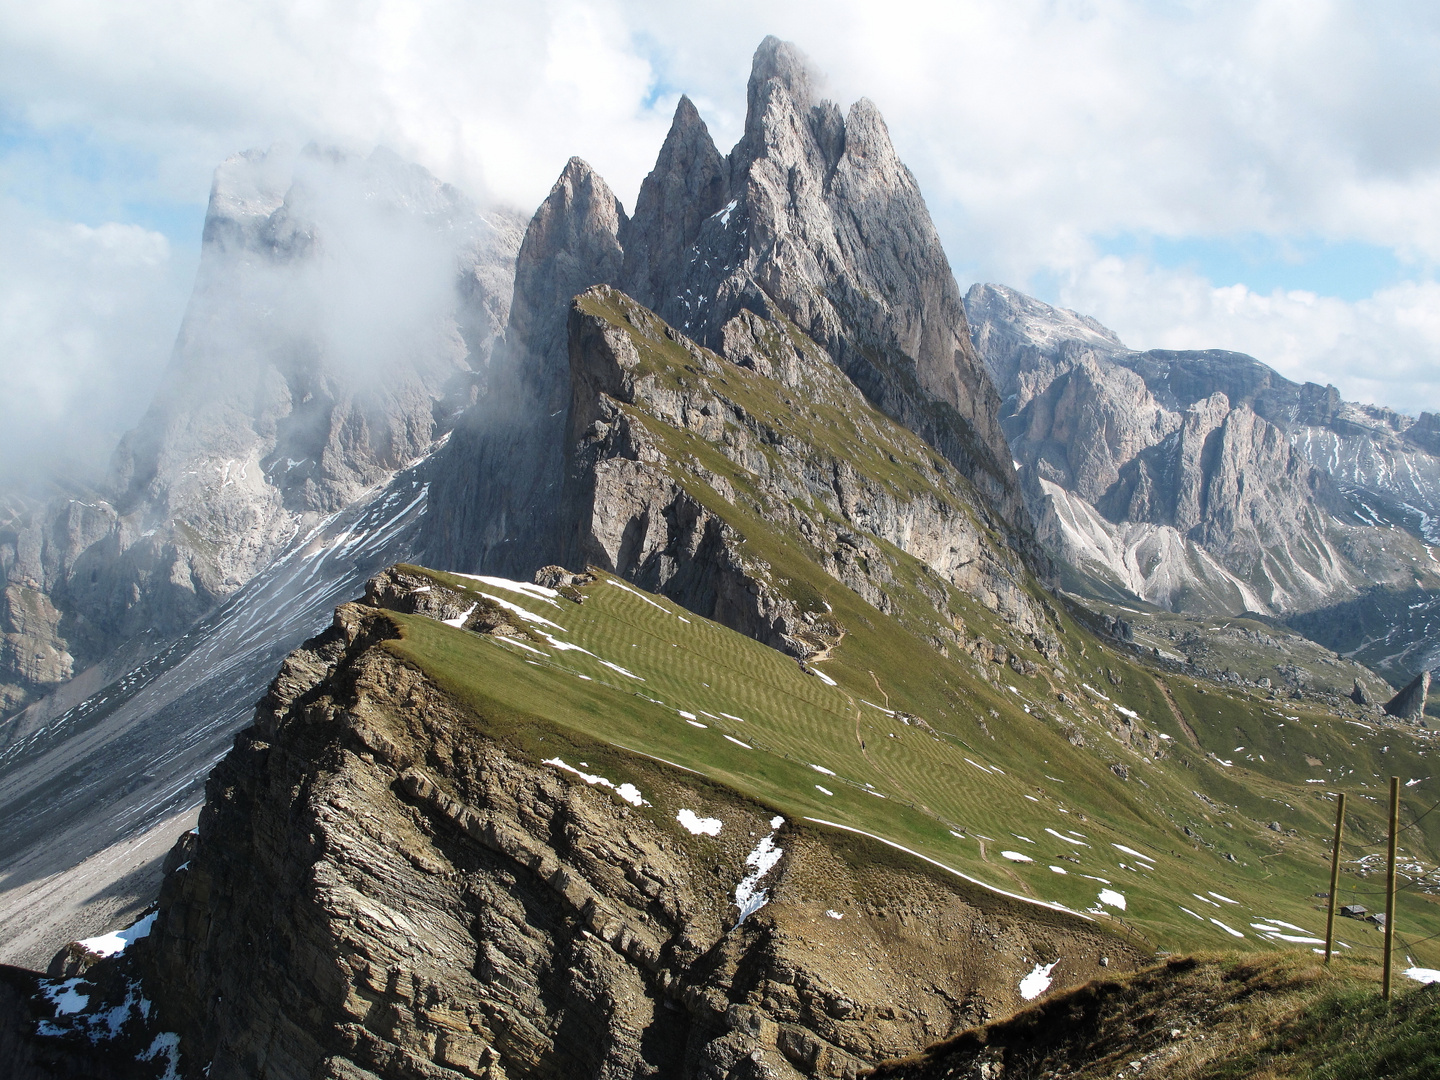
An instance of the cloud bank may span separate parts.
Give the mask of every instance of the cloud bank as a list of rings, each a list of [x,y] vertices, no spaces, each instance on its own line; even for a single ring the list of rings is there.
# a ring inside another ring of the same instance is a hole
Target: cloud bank
[[[1434,269],[1440,258],[1440,11],[1434,4],[1275,0],[1197,5],[1119,0],[973,0],[952,4],[829,2],[677,4],[645,0],[543,0],[530,6],[457,0],[287,3],[58,0],[0,10],[0,133],[0,175],[16,225],[60,237],[74,224],[167,233],[172,267],[199,241],[168,222],[197,222],[213,166],[238,149],[277,142],[388,146],[482,199],[533,208],[572,153],[592,161],[629,206],[660,145],[678,93],[690,93],[723,147],[739,136],[750,53],[766,32],[796,40],[828,74],[836,100],[875,99],[926,194],[960,282],[1003,281],[1098,316],[1134,346],[1238,347],[1296,376],[1335,381],[1346,395],[1407,408],[1440,407]],[[161,261],[102,287],[86,243],[56,244],[35,269],[9,244],[0,258],[8,313],[16,280],[53,294],[47,305],[90,333],[113,364],[153,378],[154,362],[139,363],[140,323],[174,307]],[[1227,244],[1250,238],[1376,250],[1400,270],[1381,281],[1357,264],[1335,263],[1349,299],[1255,286],[1212,267],[1106,254],[1118,236]],[[39,353],[9,343],[44,336],[33,319],[27,332],[5,330],[0,379],[63,382],[72,354],[51,345],[49,376],[21,374]],[[123,333],[110,334],[82,295],[82,281],[132,297]],[[85,154],[46,154],[58,142],[87,146],[112,167],[87,170]]]

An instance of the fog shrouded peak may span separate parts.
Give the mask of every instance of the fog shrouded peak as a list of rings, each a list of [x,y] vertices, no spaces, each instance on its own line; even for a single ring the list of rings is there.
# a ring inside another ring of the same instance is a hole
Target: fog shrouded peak
[[[201,267],[169,370],[151,411],[116,453],[114,481],[131,499],[155,494],[193,469],[196,456],[255,459],[257,469],[295,511],[343,505],[357,490],[423,453],[438,431],[434,403],[485,364],[508,307],[508,295],[475,295],[490,266],[513,258],[516,228],[507,215],[486,217],[458,191],[382,148],[365,157],[310,146],[297,154],[282,148],[234,156],[217,170],[206,223]]]
[[[0,567],[10,585],[0,606],[0,621],[14,622],[18,604],[34,612],[16,656],[54,656],[53,664],[0,663],[0,693],[6,706],[22,702],[138,633],[175,634],[237,590],[324,517],[351,506],[432,449],[492,377],[490,355],[508,317],[521,221],[507,210],[483,211],[457,190],[383,148],[363,156],[311,145],[297,152],[282,146],[236,154],[215,171],[194,287],[169,360],[149,409],[115,448],[106,491],[29,510],[0,531]]]

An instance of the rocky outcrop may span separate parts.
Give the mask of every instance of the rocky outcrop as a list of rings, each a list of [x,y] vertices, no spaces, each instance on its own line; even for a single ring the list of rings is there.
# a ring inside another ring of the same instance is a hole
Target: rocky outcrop
[[[1431,681],[1430,671],[1424,670],[1384,705],[1384,711],[1388,714],[1404,720],[1419,721],[1423,719]]]
[[[383,609],[349,604],[337,610],[334,627],[288,658],[249,727],[211,777],[198,832],[168,873],[151,935],[85,972],[79,992],[93,1000],[56,1021],[55,1041],[84,1028],[139,976],[154,1009],[122,1008],[124,1037],[142,1048],[175,1031],[180,1076],[308,1078],[852,1076],[867,1063],[916,1048],[1017,1004],[1016,975],[1040,952],[1074,958],[1067,979],[1085,979],[1103,953],[1119,963],[1130,952],[1077,919],[966,889],[947,875],[836,852],[825,832],[773,819],[772,811],[644,758],[623,765],[648,800],[639,805],[573,779],[527,749],[460,705],[383,645],[397,631]],[[731,896],[756,833],[784,848],[764,908],[740,922]],[[715,806],[728,824],[720,840],[697,845],[673,823],[676,806]],[[371,590],[396,605],[416,602],[401,570]]]

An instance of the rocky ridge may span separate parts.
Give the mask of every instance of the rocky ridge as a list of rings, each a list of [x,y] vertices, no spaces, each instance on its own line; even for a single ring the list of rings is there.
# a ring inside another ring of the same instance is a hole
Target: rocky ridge
[[[645,799],[590,786],[538,759],[545,752],[587,753],[541,725],[519,740],[497,719],[472,712],[383,645],[399,632],[382,608],[352,604],[338,608],[333,627],[287,659],[250,726],[212,777],[197,836],[185,837],[171,860],[152,931],[115,960],[93,963],[74,976],[93,1000],[52,1022],[52,1040],[88,1030],[93,1015],[120,1007],[115,1036],[138,1048],[175,1031],[177,1076],[230,1077],[704,1077],[849,1076],[881,1058],[905,1053],[1017,1004],[1014,970],[1031,954],[1065,952],[1078,979],[1108,963],[1131,964],[1128,949],[1079,920],[969,889],[947,876],[877,856],[666,766],[634,758],[627,768]],[[768,836],[784,856],[767,879],[768,904],[740,919],[731,895],[755,836]],[[368,590],[373,602],[442,613],[459,604],[438,585],[391,571]],[[696,844],[674,826],[675,807],[701,804],[725,816],[727,842]],[[138,977],[155,1005],[115,1004]]]

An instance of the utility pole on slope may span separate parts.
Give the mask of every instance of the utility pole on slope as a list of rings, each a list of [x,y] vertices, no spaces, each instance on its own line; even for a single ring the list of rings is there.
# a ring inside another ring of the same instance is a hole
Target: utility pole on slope
[[[1346,796],[1340,792],[1338,799],[1332,855],[1325,943],[1325,963],[1330,964],[1334,938],[1334,922],[1337,903],[1338,878]]]
[[[1390,781],[1390,798],[1388,844],[1388,859],[1386,889],[1386,908],[1384,932],[1382,990],[1382,998],[1388,1001],[1391,996],[1392,957],[1395,922],[1394,911],[1398,820],[1399,776],[1391,776]]]

